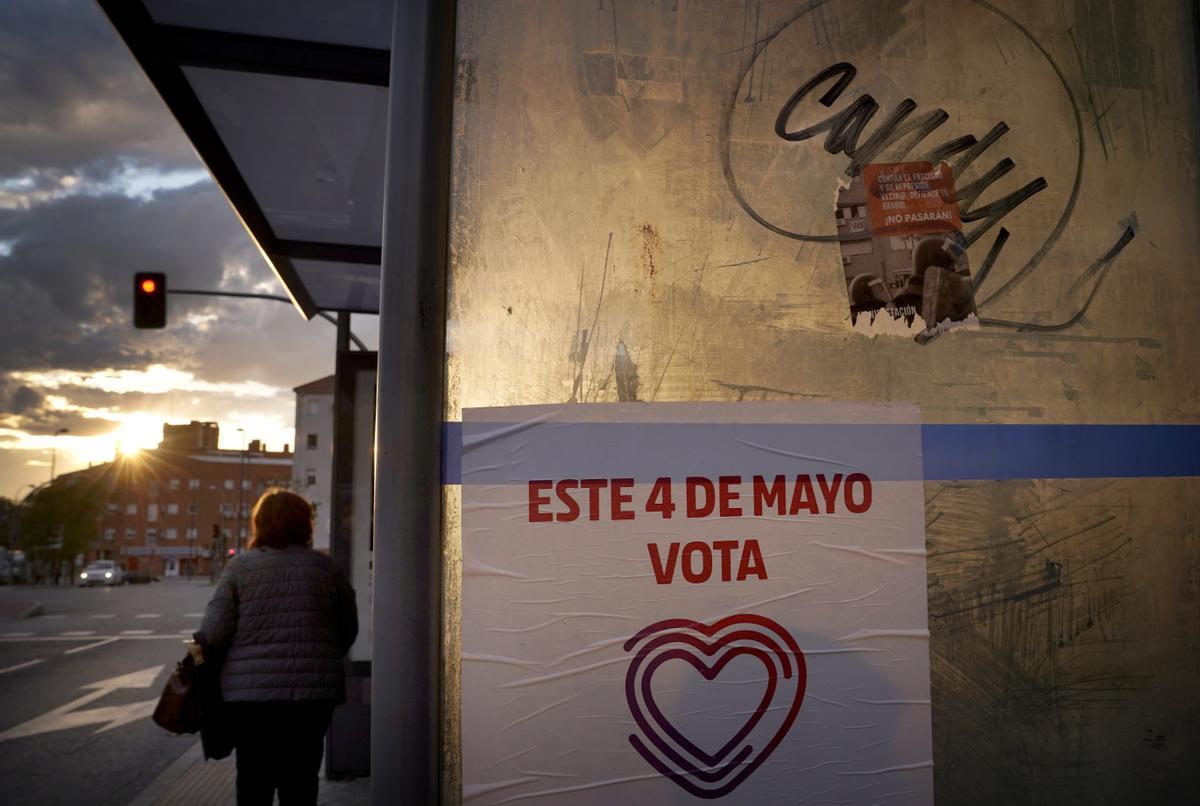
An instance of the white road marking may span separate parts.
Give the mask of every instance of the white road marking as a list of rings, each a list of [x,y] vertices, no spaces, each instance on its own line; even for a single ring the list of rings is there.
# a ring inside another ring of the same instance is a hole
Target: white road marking
[[[6,632],[1,635],[4,637],[27,637],[32,636],[35,634],[32,632]]]
[[[149,613],[145,614],[137,614],[136,618],[140,619],[144,619],[161,618],[161,614],[155,613]]]
[[[142,689],[151,687],[164,667],[160,665],[83,686],[89,693],[33,719],[0,733],[0,741],[89,725],[103,723],[94,733],[100,733],[149,716],[157,706],[157,698],[129,704],[79,710],[83,706],[113,691],[121,689]]]
[[[96,635],[94,630],[78,630],[76,631],[65,631],[61,633],[62,636],[67,637],[83,637]]]
[[[104,613],[100,613],[96,614],[91,614],[89,618],[104,619],[110,619],[115,617],[114,614]]]
[[[81,646],[72,648],[65,651],[63,655],[70,655],[80,653],[121,640],[116,637],[107,637],[97,641]]]
[[[33,666],[43,662],[45,658],[39,658],[9,667],[0,670],[0,674],[4,674]]]
[[[189,628],[187,629],[178,630],[179,634],[191,635],[196,631]]]
[[[40,618],[51,619],[60,619],[65,618],[65,614],[44,614],[38,617]]]
[[[204,614],[202,613],[185,613],[182,617],[189,618],[202,618]]]
[[[154,632],[151,630],[125,630],[121,631],[120,635],[125,636],[150,635]]]

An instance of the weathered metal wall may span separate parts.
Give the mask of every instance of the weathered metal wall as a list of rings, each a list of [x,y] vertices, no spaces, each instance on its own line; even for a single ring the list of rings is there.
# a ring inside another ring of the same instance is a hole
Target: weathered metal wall
[[[1195,341],[1198,228],[1197,100],[1193,5],[1179,0],[829,0],[822,2],[747,0],[459,0],[447,419],[458,420],[462,407],[572,401],[825,399],[917,401],[927,423],[1195,423],[1200,405]],[[1200,746],[1200,553],[1196,540],[1200,487],[1194,479],[1047,480],[926,484],[935,779],[941,803],[1182,803],[1197,784],[1196,746]],[[1001,132],[957,178],[960,188],[1001,164],[1002,176],[981,191],[967,235],[984,227],[968,251],[976,277],[1000,238],[999,254],[977,293],[983,327],[919,344],[910,337],[868,337],[852,331],[833,217],[833,199],[852,162],[898,158],[903,148],[870,155],[867,139],[907,97],[918,103],[912,118],[942,108],[947,120],[907,152],[913,159],[962,136]],[[775,134],[775,119],[791,94],[824,68],[844,61],[856,67],[855,78],[827,108],[816,101],[832,80],[801,101],[789,121],[792,130],[838,115],[863,93],[880,104],[856,142],[787,141]],[[459,530],[453,514],[447,523],[447,792],[457,793]],[[457,513],[457,491],[449,489],[446,512]]]

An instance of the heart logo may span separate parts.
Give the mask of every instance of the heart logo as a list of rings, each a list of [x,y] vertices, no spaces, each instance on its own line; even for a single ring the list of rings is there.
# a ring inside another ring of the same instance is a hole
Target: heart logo
[[[807,671],[802,651],[785,628],[767,617],[741,613],[718,620],[711,625],[686,619],[666,619],[646,627],[624,644],[625,652],[636,652],[628,668],[625,687],[628,706],[641,732],[629,735],[630,744],[656,770],[694,796],[706,799],[720,798],[734,790],[766,760],[788,732],[800,711],[806,685]],[[767,674],[761,699],[732,737],[713,752],[704,749],[669,720],[655,698],[651,684],[654,675],[667,661],[683,661],[707,681],[714,681],[732,660],[745,657],[761,663]],[[772,707],[778,699],[783,706]]]

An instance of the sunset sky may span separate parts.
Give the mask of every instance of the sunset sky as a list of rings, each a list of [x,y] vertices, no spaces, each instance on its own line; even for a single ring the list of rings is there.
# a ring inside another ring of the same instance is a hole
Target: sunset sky
[[[56,445],[58,473],[113,459],[114,451],[153,447],[159,441],[163,422],[219,421],[222,447],[241,447],[240,427],[275,450],[293,442],[294,387],[333,372],[334,328],[322,319],[306,322],[291,306],[268,302],[172,297],[165,331],[135,331],[131,323],[132,274],[136,271],[166,271],[170,287],[283,292],[170,114],[93,0],[6,0],[0,4],[0,496],[16,497],[49,478],[51,451]],[[354,331],[372,347],[375,341],[374,316],[354,318]]]

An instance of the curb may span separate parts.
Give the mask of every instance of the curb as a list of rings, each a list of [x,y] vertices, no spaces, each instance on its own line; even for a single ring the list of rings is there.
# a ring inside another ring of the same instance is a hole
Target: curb
[[[25,619],[40,615],[43,613],[43,604],[40,602],[33,602],[19,618]]]
[[[186,749],[178,758],[163,770],[135,799],[130,802],[128,806],[152,806],[160,802],[170,802],[171,791],[192,768],[204,763],[201,741],[196,737],[193,744]]]

